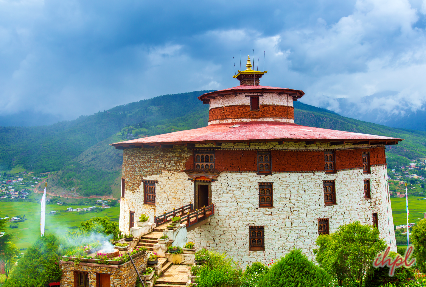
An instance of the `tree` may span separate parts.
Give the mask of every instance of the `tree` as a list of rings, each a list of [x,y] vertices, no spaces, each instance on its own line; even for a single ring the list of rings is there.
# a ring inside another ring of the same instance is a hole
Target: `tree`
[[[70,236],[75,237],[92,233],[101,233],[107,235],[112,235],[115,240],[119,239],[121,233],[119,230],[118,223],[112,221],[107,217],[95,217],[81,223],[78,231],[70,232]]]
[[[332,278],[321,267],[317,266],[312,262],[299,250],[293,250],[284,257],[279,260],[279,262],[273,265],[267,273],[262,278],[259,284],[260,287],[276,287],[287,286],[291,287],[306,286],[329,286]]]
[[[5,265],[5,271],[6,279],[8,276],[11,268],[16,261],[16,258],[19,253],[16,247],[12,242],[11,239],[12,239],[12,235],[7,233],[2,233],[2,234],[0,238],[0,261],[4,263]],[[0,232],[5,232],[5,228],[7,221],[5,218],[4,220],[0,220]]]
[[[362,225],[359,221],[349,224],[340,226],[337,232],[329,235],[320,235],[317,239],[316,244],[320,247],[314,250],[317,262],[326,270],[337,278],[340,285],[348,285],[358,281],[361,287],[368,268],[372,268],[372,263],[377,254],[385,249],[386,245],[383,240],[379,239],[379,232],[377,228],[369,225]]]
[[[12,270],[8,279],[5,284],[5,287],[40,287],[52,282],[60,281],[62,273],[59,266],[59,262],[61,254],[61,246],[58,238],[53,235],[46,235],[40,238],[30,247]]]
[[[426,219],[422,219],[414,226],[412,230],[412,234],[410,238],[411,239],[414,246],[414,254],[416,257],[416,262],[417,266],[421,272],[426,273]]]

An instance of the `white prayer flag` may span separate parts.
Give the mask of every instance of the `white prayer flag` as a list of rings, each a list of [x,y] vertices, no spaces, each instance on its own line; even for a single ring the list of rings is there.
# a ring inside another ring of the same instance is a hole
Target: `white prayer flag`
[[[40,224],[41,236],[44,236],[45,228],[45,213],[46,195],[46,188],[45,186],[43,197],[42,195],[41,204],[41,213]]]

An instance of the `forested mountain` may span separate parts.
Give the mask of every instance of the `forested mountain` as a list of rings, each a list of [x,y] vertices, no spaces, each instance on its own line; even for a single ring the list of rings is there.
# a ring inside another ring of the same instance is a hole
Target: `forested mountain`
[[[118,192],[119,187],[118,180],[120,176],[122,153],[109,145],[113,142],[129,139],[200,127],[207,125],[208,115],[208,105],[204,105],[196,98],[207,91],[199,91],[188,93],[162,96],[121,106],[89,116],[81,117],[75,120],[42,127],[0,127],[0,170],[9,170],[14,167],[21,166],[27,170],[38,172],[51,172],[49,185],[56,189],[67,191],[75,190],[82,195],[104,195]],[[426,157],[426,132],[421,132],[389,128],[379,125],[343,117],[333,112],[301,103],[295,101],[295,122],[302,125],[404,138],[405,140],[397,146],[388,146],[388,163],[394,166],[397,162],[406,163],[412,159]]]

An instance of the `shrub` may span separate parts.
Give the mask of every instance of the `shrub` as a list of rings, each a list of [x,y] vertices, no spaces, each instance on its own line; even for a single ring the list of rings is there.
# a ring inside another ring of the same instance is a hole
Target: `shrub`
[[[366,273],[369,268],[373,268],[372,263],[377,254],[385,249],[386,245],[383,240],[379,239],[379,230],[369,225],[361,225],[359,221],[349,224],[340,226],[337,232],[327,235],[321,235],[317,238],[316,243],[320,248],[315,250],[316,257],[316,261],[328,272],[338,279],[340,285],[357,284],[361,287]]]
[[[173,217],[172,222],[175,223],[179,223],[181,219],[181,217],[177,216],[178,217]]]
[[[259,286],[269,287],[290,286],[329,286],[332,279],[324,270],[310,261],[308,259],[300,250],[293,250],[271,267],[269,271],[264,275],[260,282]]]
[[[196,252],[195,253],[195,260],[200,261],[205,260],[209,260],[210,257],[209,254],[208,250],[204,248],[202,248],[202,249]]]
[[[181,248],[177,246],[169,246],[167,250],[168,253],[180,254],[184,253],[183,252],[182,248]]]
[[[216,252],[211,252],[204,249],[202,253],[204,258],[208,258],[206,264],[200,267],[199,273],[199,277],[197,280],[197,287],[211,287],[220,286],[235,287],[241,285],[241,280],[242,272],[241,270],[232,259],[228,258],[225,254],[220,254]]]
[[[194,243],[192,242],[187,242],[185,246],[183,247],[189,249],[193,249],[194,247]]]
[[[248,266],[243,274],[241,287],[253,287],[258,286],[259,283],[265,274],[269,271],[268,267],[259,262],[255,262],[250,266]]]
[[[150,217],[144,214],[141,214],[139,220],[140,222],[144,222],[148,221],[149,218]]]
[[[377,287],[385,285],[391,283],[395,286],[406,286],[407,283],[415,279],[414,272],[414,267],[408,268],[402,268],[404,267],[396,268],[395,271],[394,276],[389,276],[389,267],[385,266],[386,267],[374,268],[370,268],[368,269],[365,281],[365,286],[372,287]],[[388,256],[394,259],[398,254],[394,252],[390,252]]]
[[[422,219],[413,227],[412,232],[411,238],[414,246],[414,254],[416,258],[416,261],[417,267],[422,273],[426,273],[426,219]]]
[[[166,235],[164,235],[159,238],[160,239],[168,239],[168,236]]]
[[[40,238],[30,247],[12,270],[8,279],[4,285],[5,287],[44,286],[48,283],[60,281],[62,273],[59,267],[59,263],[61,252],[61,248],[60,243],[57,237],[53,235],[46,235]]]

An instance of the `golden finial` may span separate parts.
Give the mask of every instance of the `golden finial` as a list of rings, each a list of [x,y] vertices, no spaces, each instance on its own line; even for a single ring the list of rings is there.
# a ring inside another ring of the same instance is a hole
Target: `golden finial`
[[[247,67],[246,72],[248,70],[252,70],[252,66],[249,55],[248,56],[248,61],[247,59],[246,69]]]

